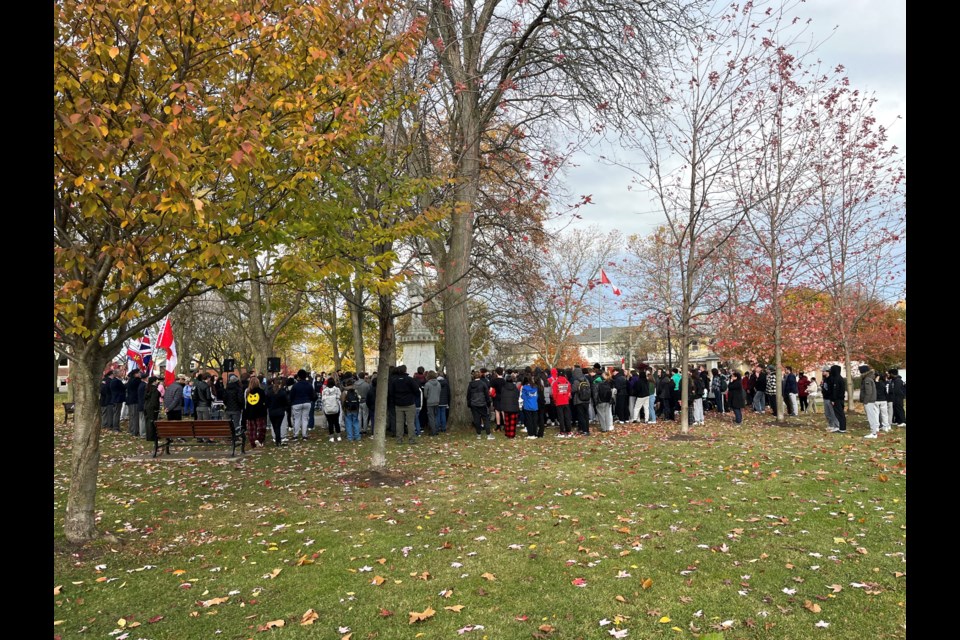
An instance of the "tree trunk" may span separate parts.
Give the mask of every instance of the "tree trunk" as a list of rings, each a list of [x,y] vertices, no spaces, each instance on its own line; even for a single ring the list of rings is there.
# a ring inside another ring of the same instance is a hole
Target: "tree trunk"
[[[366,371],[365,357],[363,341],[363,312],[359,305],[359,290],[356,296],[352,295],[346,298],[347,302],[347,307],[350,315],[352,339],[355,365],[357,373]]]
[[[59,362],[60,358],[59,354],[55,352],[54,355],[54,393],[59,393]]]
[[[852,370],[851,353],[849,347],[845,340],[844,349],[844,363],[846,374],[846,382],[847,390],[846,399],[847,403],[846,412],[853,412],[855,404],[854,397],[853,377]]]
[[[691,400],[689,397],[689,377],[688,373],[689,353],[689,319],[684,319],[682,327],[682,340],[681,365],[680,369],[681,379],[680,383],[681,387],[681,433],[686,435],[689,431],[689,417],[688,404]]]
[[[446,286],[442,300],[444,305],[445,355],[449,383],[451,388],[450,421],[459,424],[468,422],[469,416],[465,393],[472,363],[470,353],[471,340],[467,298],[469,281],[466,275],[469,269],[474,230],[474,210],[478,193],[480,166],[480,127],[474,93],[471,99],[464,99],[460,104],[462,112],[463,155],[457,172],[460,180],[457,191],[457,201],[451,217],[450,241],[445,263],[442,283]]]
[[[96,523],[94,514],[98,469],[101,425],[99,394],[100,375],[106,363],[101,354],[72,360],[71,377],[75,393],[75,408],[70,481],[64,525],[64,532],[67,540],[73,543],[84,543],[96,538]]]
[[[383,294],[379,296],[379,338],[378,342],[379,352],[379,357],[374,417],[374,439],[371,460],[371,468],[381,470],[386,467],[386,430],[388,422],[387,409],[387,399],[389,383],[389,370],[391,365],[395,364],[396,349],[395,343],[394,319],[392,315],[392,295]]]

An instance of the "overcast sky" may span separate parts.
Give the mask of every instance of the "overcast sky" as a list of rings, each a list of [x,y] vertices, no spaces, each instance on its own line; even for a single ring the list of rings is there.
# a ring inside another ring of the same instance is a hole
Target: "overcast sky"
[[[844,65],[852,87],[868,92],[875,92],[878,99],[876,110],[879,123],[888,126],[891,141],[906,155],[906,17],[905,0],[808,0],[798,11],[798,15],[811,18],[811,39],[817,40],[827,36],[836,28],[831,37],[819,47],[817,55],[829,68],[839,64]],[[613,152],[623,157],[622,151],[602,145],[585,152],[578,152],[572,160],[577,166],[568,168],[564,182],[574,200],[583,195],[592,195],[593,205],[579,211],[584,219],[573,222],[574,227],[597,224],[603,229],[619,229],[625,233],[648,233],[663,220],[662,213],[653,212],[646,197],[629,191],[630,175],[626,170],[602,164],[595,157]]]

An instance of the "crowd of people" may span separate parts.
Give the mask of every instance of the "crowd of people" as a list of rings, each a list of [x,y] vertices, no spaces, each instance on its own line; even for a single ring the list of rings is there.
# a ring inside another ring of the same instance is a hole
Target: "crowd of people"
[[[167,420],[223,418],[230,421],[238,434],[243,434],[254,448],[265,446],[269,426],[276,447],[310,439],[315,428],[326,429],[329,442],[356,441],[373,431],[378,376],[340,371],[312,376],[302,369],[293,376],[273,375],[269,378],[252,371],[219,376],[200,371],[190,378],[182,374],[166,388],[156,375],[144,381],[138,369],[131,371],[124,382],[113,370],[106,373],[100,387],[101,420],[104,428],[120,432],[120,422],[126,415],[130,435],[154,441],[154,425],[163,408]],[[683,414],[680,369],[602,367],[598,362],[591,367],[506,369],[474,370],[465,392],[477,438],[495,439],[494,431],[513,439],[522,428],[528,439],[543,438],[546,426],[557,426],[557,437],[589,436],[591,423],[606,433],[617,424],[675,421]],[[688,383],[688,425],[704,425],[707,411],[721,416],[730,412],[736,425],[742,423],[744,409],[776,413],[776,376],[774,366],[754,367],[750,372],[690,366]],[[404,365],[390,368],[387,383],[387,434],[399,443],[416,444],[424,433],[432,437],[445,433],[452,389],[444,375],[419,367],[412,376]],[[782,373],[782,394],[789,417],[817,411],[820,400],[829,433],[846,433],[845,407],[847,384],[838,365],[822,370],[820,379],[785,366]],[[866,438],[876,438],[879,432],[906,426],[904,403],[906,386],[896,369],[877,375],[869,366],[860,366],[860,397],[871,429]]]

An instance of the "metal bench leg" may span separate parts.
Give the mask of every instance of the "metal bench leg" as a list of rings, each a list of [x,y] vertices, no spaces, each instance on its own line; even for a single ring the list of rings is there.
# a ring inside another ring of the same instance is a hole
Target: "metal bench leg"
[[[173,439],[167,438],[165,449],[166,455],[170,455],[170,445]]]

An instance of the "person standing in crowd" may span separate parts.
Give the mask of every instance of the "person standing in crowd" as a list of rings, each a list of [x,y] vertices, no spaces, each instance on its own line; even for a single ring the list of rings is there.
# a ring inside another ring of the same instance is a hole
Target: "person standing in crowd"
[[[307,440],[309,429],[309,414],[312,413],[317,396],[314,386],[308,379],[307,371],[301,368],[296,375],[297,380],[290,389],[288,400],[290,407],[289,411],[292,430],[291,439]],[[283,415],[281,413],[281,422]]]
[[[528,439],[543,437],[543,430],[538,428],[538,388],[534,381],[530,375],[525,375],[522,382],[521,395],[523,405],[524,421],[527,426]],[[559,437],[567,437],[563,434],[558,434]]]
[[[503,375],[504,371],[502,367],[496,367],[491,375],[489,392],[493,411],[494,425],[495,431],[501,431],[503,426],[500,392],[504,381]]]
[[[731,379],[728,386],[729,398],[729,404],[733,412],[736,425],[742,424],[742,410],[747,404],[746,393],[743,388],[743,379],[739,371],[734,370],[731,374]]]
[[[144,437],[149,441],[155,441],[157,440],[155,423],[159,415],[161,399],[158,387],[158,378],[155,376],[150,376],[146,384],[143,388],[143,406],[142,427],[144,430]]]
[[[185,417],[192,417],[194,414],[194,405],[192,396],[193,394],[193,388],[190,382],[185,376],[181,376],[181,382],[183,386],[183,412]]]
[[[235,433],[241,434],[241,422],[242,412],[244,405],[244,393],[237,375],[231,373],[228,378],[228,382],[224,392],[224,407],[225,419],[229,420],[233,425]]]
[[[677,412],[681,410],[682,392],[681,387],[682,377],[678,368],[674,367],[672,371],[671,379],[674,385],[671,394],[671,400],[673,415],[676,416]]]
[[[118,432],[120,431],[120,417],[124,403],[126,394],[126,390],[123,382],[114,373],[109,380],[109,386],[111,397],[111,405],[113,408],[111,416],[111,429]]]
[[[370,413],[367,401],[368,394],[370,393],[371,387],[365,372],[359,372],[354,387],[361,402],[358,416],[360,432],[361,434],[373,432],[370,424]]]
[[[798,408],[798,399],[799,389],[797,379],[791,366],[785,367],[783,386],[783,395],[787,402],[788,415],[795,417],[799,415]]]
[[[690,402],[692,410],[692,416],[693,424],[697,425],[701,425],[705,424],[704,408],[704,397],[706,390],[703,379],[695,369],[691,368],[690,373]],[[718,407],[722,401],[723,396],[721,391],[718,400]]]
[[[595,397],[595,403],[598,416],[600,430],[604,432],[609,432],[613,431],[613,419],[612,408],[615,402],[616,394],[616,390],[613,386],[611,377],[609,372],[605,371],[601,374],[601,381],[594,387]]]
[[[125,388],[125,399],[128,410],[129,426],[128,431],[131,436],[136,437],[140,437],[141,433],[139,404],[140,396],[140,388],[143,384],[138,368],[129,373],[129,379]]]
[[[551,396],[554,400],[560,432],[566,434],[572,434],[572,417],[570,407],[571,384],[564,371],[558,371],[554,369],[554,379],[551,388]]]
[[[404,364],[396,368],[395,375],[390,387],[394,397],[395,415],[395,427],[398,444],[403,444],[403,437],[406,432],[409,444],[417,444],[415,415],[416,407],[416,398],[420,392],[419,387],[414,379],[407,374],[407,369]]]
[[[638,394],[638,385],[640,381],[640,376],[637,370],[631,368],[627,383],[628,403],[628,410],[629,422],[634,423],[638,422],[639,409],[637,405],[640,398]]]
[[[440,373],[437,378],[440,388],[440,392],[439,403],[437,407],[437,426],[441,434],[447,432],[447,416],[449,408],[451,390],[448,382],[445,376]]]
[[[486,431],[487,435],[487,439],[495,439],[490,429],[488,404],[489,394],[489,387],[484,381],[481,376],[481,372],[474,371],[472,376],[473,378],[469,384],[467,390],[467,403],[471,411],[473,423],[478,440],[482,438],[482,431]],[[398,414],[398,429],[400,419]]]
[[[897,426],[902,428],[906,426],[904,402],[906,395],[906,386],[897,369],[891,369],[888,371],[890,378],[890,389],[888,398],[891,403],[892,416],[891,420],[893,425]]]
[[[713,368],[711,372],[712,376],[709,389],[714,399],[716,412],[721,414],[726,412],[726,408],[724,400],[724,393],[727,391],[728,383],[717,368]]]
[[[810,375],[807,387],[807,406],[811,413],[817,413],[817,399],[821,397],[821,390],[814,373]]]
[[[656,380],[652,368],[647,368],[643,374],[645,376],[647,397],[645,398],[646,402],[646,424],[656,424],[656,402],[657,398],[656,391]]]
[[[765,401],[767,406],[770,407],[773,415],[777,415],[776,396],[776,371],[774,365],[769,365],[767,369],[766,387],[765,391],[766,395]]]
[[[753,409],[755,413],[765,413],[766,395],[767,374],[765,369],[758,366],[755,367],[753,377],[755,378],[754,389]]]
[[[212,387],[212,394],[215,399],[219,401],[223,401],[225,388],[223,383],[222,376],[219,375],[213,378]]]
[[[241,423],[246,430],[251,448],[262,447],[266,434],[266,421],[268,412],[266,395],[265,390],[261,387],[259,378],[252,374],[249,378],[248,386],[244,395],[244,406],[241,419]]]
[[[430,436],[435,436],[439,434],[439,430],[437,424],[437,410],[440,400],[441,390],[441,386],[434,371],[430,371],[426,373],[427,381],[423,387],[423,393],[426,406],[427,417]]]
[[[570,378],[573,414],[578,426],[578,433],[582,434],[589,434],[589,406],[592,400],[592,389],[590,383],[583,374],[582,368],[579,365],[574,367]]]
[[[840,433],[846,433],[846,419],[844,409],[844,404],[846,392],[846,381],[841,374],[841,368],[838,364],[830,367],[830,383],[831,399],[833,410],[838,426],[831,429],[831,432]]]
[[[890,425],[891,415],[888,406],[888,395],[889,381],[885,372],[879,372],[876,382],[877,405],[879,416],[880,430],[884,432],[888,432],[892,429]]]
[[[268,416],[270,421],[275,439],[275,446],[281,446],[287,444],[283,437],[282,428],[284,418],[291,409],[290,398],[284,379],[281,377],[275,377],[271,382],[270,386],[267,391],[267,398]]]
[[[209,420],[211,416],[212,397],[211,388],[207,381],[209,376],[206,372],[201,372],[196,376],[196,380],[193,391],[193,395],[195,406],[196,416],[198,420]]]
[[[862,365],[858,369],[861,376],[860,402],[864,405],[864,409],[870,430],[871,431],[863,437],[870,439],[876,439],[880,427],[875,376],[874,371],[867,365]]]
[[[672,376],[666,370],[661,370],[659,380],[657,384],[657,397],[660,401],[661,407],[661,416],[666,420],[672,421],[675,419],[673,407],[674,383]]]
[[[824,405],[824,413],[827,423],[826,431],[830,432],[835,429],[839,430],[839,423],[833,411],[832,394],[830,375],[830,369],[824,369],[822,372],[822,382],[820,386],[821,394]]]
[[[804,372],[800,371],[797,382],[799,405],[801,413],[806,413],[808,408],[809,384],[809,380]]]
[[[166,410],[166,420],[183,420],[183,390],[184,386],[180,379],[175,379],[173,383],[165,390],[164,397],[164,406]]]
[[[327,422],[329,438],[329,442],[341,441],[341,437],[340,414],[341,410],[340,397],[340,392],[333,377],[327,380],[321,396],[321,406]]]
[[[346,382],[340,398],[342,409],[344,413],[344,423],[348,441],[360,441],[360,423],[359,421],[360,409],[363,404],[360,399],[359,395],[356,391],[354,379],[350,378]]]
[[[516,436],[516,432],[520,407],[520,389],[516,381],[512,372],[507,372],[504,378],[500,393],[501,403],[501,409],[503,412],[503,423],[504,435],[508,438],[512,439]]]
[[[100,403],[101,423],[103,430],[113,430],[112,423],[112,415],[113,411],[112,400],[110,389],[110,382],[114,372],[111,370],[104,373],[100,386]]]
[[[620,368],[616,368],[613,375],[610,380],[612,386],[615,391],[615,398],[613,406],[614,413],[618,424],[624,424],[629,420],[628,405],[628,382],[623,370]]]

